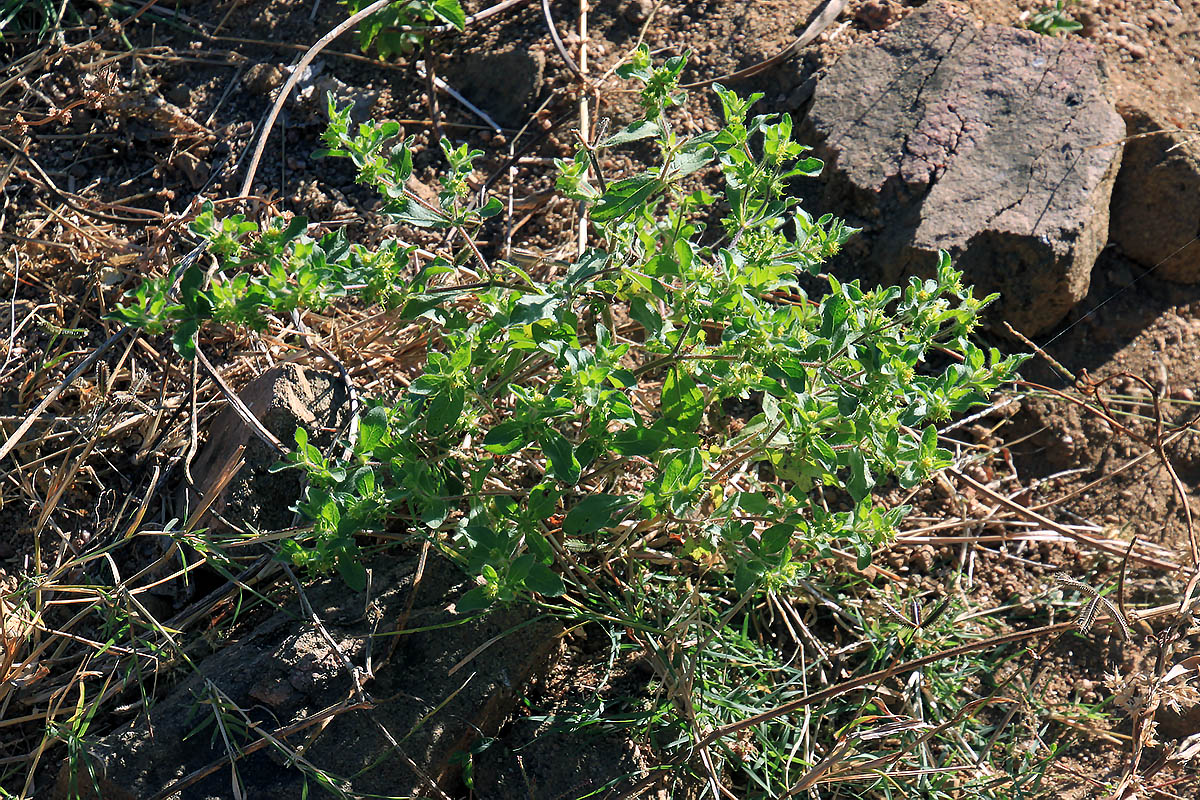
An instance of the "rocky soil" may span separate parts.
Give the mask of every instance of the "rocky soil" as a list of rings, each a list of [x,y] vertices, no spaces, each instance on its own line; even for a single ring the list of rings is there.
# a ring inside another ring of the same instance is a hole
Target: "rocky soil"
[[[1007,409],[960,431],[964,438],[996,445],[995,474],[1008,498],[1118,542],[1136,538],[1150,553],[1187,562],[1189,524],[1176,487],[1200,501],[1200,444],[1187,431],[1197,416],[1200,367],[1200,10],[1165,0],[1085,0],[1066,9],[1084,27],[1052,39],[1024,29],[1039,1],[917,2],[850,0],[810,44],[745,78],[727,77],[783,52],[827,4],[718,0],[619,0],[593,4],[582,36],[576,3],[549,3],[557,30],[592,82],[590,116],[619,124],[633,116],[637,96],[610,73],[639,40],[659,56],[692,51],[685,80],[765,93],[760,110],[790,112],[830,166],[820,180],[796,188],[812,212],[836,212],[865,227],[836,269],[855,278],[894,280],[924,271],[935,249],[949,248],[982,287],[1005,295],[983,341],[1006,350],[1029,348],[1001,324],[1008,321],[1043,350]],[[486,797],[572,797],[645,771],[655,754],[626,736],[565,739],[543,716],[576,713],[588,703],[633,704],[652,684],[653,669],[638,659],[614,659],[597,629],[562,630],[512,611],[438,637],[424,630],[452,622],[460,578],[421,553],[374,566],[372,606],[325,583],[298,599],[286,577],[251,585],[280,607],[239,616],[228,575],[186,585],[170,576],[180,554],[150,536],[113,556],[111,569],[127,576],[154,564],[164,581],[139,597],[149,620],[204,635],[192,651],[198,671],[178,685],[175,671],[144,691],[164,698],[150,720],[139,714],[133,675],[118,681],[104,716],[91,721],[89,752],[107,766],[105,797],[147,797],[180,781],[186,797],[220,796],[229,786],[227,763],[212,772],[212,727],[166,756],[153,734],[178,744],[195,725],[181,710],[200,694],[257,709],[251,724],[276,732],[337,702],[356,704],[353,665],[373,664],[377,705],[329,718],[308,757],[340,774],[356,773],[394,749],[379,728],[414,732],[402,749],[417,761],[375,775],[355,791],[404,792]],[[6,439],[65,372],[114,332],[100,317],[141,277],[161,270],[187,251],[185,222],[199,200],[236,196],[266,112],[304,50],[345,17],[342,5],[284,0],[180,0],[144,8],[78,3],[60,42],[17,36],[0,42],[7,66],[0,76],[0,289],[8,334],[0,343],[0,436]],[[361,55],[351,35],[336,40],[303,75],[269,141],[249,198],[228,205],[256,215],[269,207],[341,224],[366,243],[395,233],[345,163],[312,157],[325,123],[325,93],[354,104],[355,117],[395,118],[423,144],[443,133],[488,153],[477,178],[514,208],[507,224],[487,230],[488,253],[503,253],[512,232],[533,253],[555,257],[575,226],[574,205],[554,195],[550,159],[571,153],[578,121],[578,80],[555,48],[539,3],[525,2],[390,64]],[[131,529],[130,504],[153,497],[142,526],[159,530],[212,493],[206,527],[232,517],[274,529],[293,525],[289,487],[271,482],[271,454],[227,411],[213,381],[143,342],[79,378],[0,465],[0,572],[6,594],[37,570],[68,585]],[[24,621],[4,608],[4,689],[0,691],[0,784],[30,796],[66,795],[63,745],[42,753],[40,715],[75,704],[83,665],[43,630],[18,646]],[[935,586],[969,559],[981,600],[1020,609],[1057,568],[1091,563],[1092,555],[1060,542],[957,541],[912,539],[876,556],[912,586]],[[256,412],[271,406],[280,439],[299,420],[334,437],[350,401],[328,364],[280,367],[232,331],[217,346],[217,367]],[[1129,729],[1089,730],[1050,778],[1049,793],[1084,798],[1123,769]],[[1103,671],[1136,660],[1131,647],[1051,653],[1047,701],[1103,697]],[[354,339],[358,318],[346,318],[358,391],[385,395],[401,386],[387,368],[406,341]],[[258,796],[300,796],[289,753],[267,748],[248,754]],[[981,500],[945,483],[919,494],[913,526],[950,519]],[[1150,605],[1178,599],[1179,578],[1134,565],[1130,598]],[[692,131],[716,128],[720,105],[706,98],[682,120]],[[1096,389],[1117,426],[1062,396]],[[422,154],[415,179],[422,192],[436,186],[439,160]],[[488,116],[429,86],[417,59]],[[463,742],[493,740],[464,777]],[[1167,735],[1183,740],[1195,727],[1188,717],[1164,719]],[[415,642],[393,652],[379,620]],[[1195,773],[1180,773],[1173,796],[1194,796]],[[69,591],[52,626],[73,626]],[[70,635],[102,638],[103,619]],[[625,164],[616,154],[603,167],[616,175]],[[229,481],[239,458],[250,466]],[[200,488],[187,495],[185,471]]]

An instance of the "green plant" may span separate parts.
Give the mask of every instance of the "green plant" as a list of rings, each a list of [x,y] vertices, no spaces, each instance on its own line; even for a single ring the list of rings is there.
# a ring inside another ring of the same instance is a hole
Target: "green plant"
[[[1073,32],[1082,29],[1082,23],[1072,18],[1067,12],[1067,8],[1074,3],[1074,0],[1056,0],[1055,5],[1043,7],[1031,17],[1027,25],[1028,29],[1041,34],[1052,36],[1062,33]]]
[[[94,792],[99,792],[96,764],[88,749],[91,743],[88,737],[88,732],[100,706],[100,702],[87,703],[85,685],[81,681],[78,685],[78,697],[73,714],[64,723],[50,722],[47,726],[47,735],[64,743],[66,747],[69,780],[67,786],[67,796],[71,798],[88,797]],[[87,782],[84,786],[79,779],[85,775]]]
[[[12,28],[36,31],[38,40],[43,39],[59,19],[59,6],[51,0],[3,0],[0,4],[0,41],[4,36],[5,32]]]
[[[451,25],[461,31],[465,27],[466,15],[458,0],[399,0],[370,15],[359,28],[359,44],[364,53],[374,45],[379,57],[386,59],[398,55],[407,55],[424,44],[429,28],[438,21]],[[343,0],[351,14],[359,12],[369,4],[370,0]]]
[[[195,331],[207,319],[262,328],[267,312],[321,305],[356,290],[422,322],[440,345],[398,403],[374,406],[364,415],[350,463],[330,464],[299,432],[291,463],[309,473],[310,489],[301,507],[317,524],[314,547],[292,542],[290,556],[297,564],[340,565],[353,554],[353,535],[389,516],[450,536],[472,570],[488,579],[483,594],[503,600],[532,573],[539,588],[558,587],[540,567],[555,562],[547,520],[561,514],[560,542],[600,543],[603,532],[670,530],[692,558],[717,557],[738,577],[737,589],[789,579],[805,569],[799,556],[827,557],[836,543],[856,551],[863,567],[903,513],[874,507],[869,491],[884,474],[909,487],[950,462],[931,424],[982,401],[990,389],[1011,377],[1020,359],[981,352],[966,339],[988,299],[974,299],[944,256],[933,278],[870,291],[829,278],[829,291],[819,302],[806,297],[795,273],[813,271],[852,233],[831,217],[813,221],[785,192],[786,182],[821,168],[791,137],[790,117],[746,116],[751,103],[718,86],[727,124],[721,131],[683,138],[673,131],[664,112],[684,97],[676,84],[683,58],[652,69],[644,47],[624,73],[642,81],[646,116],[598,145],[603,148],[651,138],[661,163],[599,190],[586,178],[587,151],[561,164],[560,189],[588,204],[604,249],[590,249],[559,279],[539,281],[514,264],[483,265],[487,280],[434,285],[436,280],[464,270],[440,258],[426,262],[409,280],[393,283],[411,250],[390,242],[374,253],[347,243],[341,233],[310,241],[301,218],[258,229],[238,216],[218,221],[209,208],[192,224],[222,264],[206,289],[198,266],[184,274],[179,303],[170,303],[162,280],[142,284],[114,316],[154,333],[172,326],[176,348],[188,356]],[[472,210],[463,177],[480,153],[442,143],[450,165],[438,206],[418,202],[402,188],[411,172],[410,141],[383,148],[395,123],[360,125],[352,136],[346,112],[333,111],[327,153],[353,158],[362,181],[378,186],[394,219],[426,227],[474,227],[500,208],[496,200]],[[686,177],[712,164],[724,175],[728,208],[716,246],[702,241],[703,228],[691,218],[717,201],[705,190],[684,188]],[[762,411],[734,437],[719,436],[720,400],[762,392]],[[853,503],[849,511],[830,512],[812,496],[821,487],[843,489]],[[959,354],[961,361],[929,375],[919,369],[934,346]],[[610,321],[613,301],[627,304],[638,338],[622,337]],[[744,472],[760,461],[783,480],[766,485]],[[629,494],[614,479],[620,472],[641,478],[642,492]],[[516,462],[534,466],[538,479],[514,479]],[[489,480],[506,491],[482,492]]]
[[[164,281],[150,282],[133,291],[116,317],[152,332],[173,331],[176,349],[189,357],[199,328],[209,319],[259,329],[274,324],[270,315],[355,295],[391,308],[430,344],[398,398],[368,400],[347,459],[330,459],[296,431],[296,448],[278,468],[303,470],[308,484],[298,508],[314,525],[281,543],[279,556],[300,567],[337,571],[352,588],[364,586],[360,535],[388,524],[433,542],[478,580],[457,605],[464,612],[531,597],[556,613],[617,625],[659,656],[670,700],[655,713],[685,747],[690,732],[777,697],[750,688],[786,672],[750,628],[751,608],[804,581],[837,582],[822,560],[849,560],[861,569],[893,533],[906,508],[877,506],[872,491],[885,480],[910,488],[952,462],[933,425],[980,402],[1014,374],[1023,357],[983,351],[968,340],[990,298],[976,299],[943,254],[927,278],[870,290],[821,275],[828,290],[813,298],[800,285],[854,232],[830,216],[813,219],[788,192],[789,182],[816,174],[822,165],[793,139],[791,117],[748,113],[756,101],[715,86],[726,120],[721,130],[684,136],[671,121],[686,96],[678,84],[684,57],[655,66],[642,46],[619,73],[641,83],[642,119],[559,162],[558,188],[588,210],[595,245],[556,273],[486,259],[471,237],[501,206],[495,199],[474,203],[466,178],[481,153],[442,142],[448,168],[437,203],[421,201],[404,189],[412,170],[412,140],[396,141],[396,123],[350,124],[349,112],[331,107],[325,154],[352,159],[361,182],[377,187],[393,221],[452,232],[468,246],[452,258],[417,259],[415,249],[390,243],[372,252],[334,234],[312,241],[301,219],[258,227],[237,216],[220,220],[207,208],[193,225],[219,260],[207,285],[199,268],[186,274],[179,302],[171,301]],[[648,143],[654,161],[633,175],[596,175],[597,152],[636,141]],[[923,646],[922,633],[898,633],[872,664],[897,650]],[[730,420],[723,405],[736,397],[758,409],[746,420]],[[757,730],[759,752],[778,751],[780,727]],[[775,791],[782,784],[769,763],[754,781]],[[711,231],[698,220],[707,215],[720,220]],[[665,566],[645,553],[669,551]]]
[[[285,312],[299,308],[321,308],[352,290],[370,302],[388,300],[378,293],[390,291],[388,281],[411,251],[390,241],[373,251],[348,243],[342,231],[314,240],[306,236],[307,221],[302,218],[276,219],[263,230],[240,215],[217,220],[212,203],[207,203],[191,225],[192,231],[205,238],[225,269],[209,280],[200,266],[192,265],[181,276],[178,297],[173,299],[170,277],[145,281],[126,295],[132,302],[119,307],[109,317],[153,334],[171,330],[174,349],[188,360],[194,357],[196,334],[206,322],[246,326],[261,331],[267,324],[266,312]]]

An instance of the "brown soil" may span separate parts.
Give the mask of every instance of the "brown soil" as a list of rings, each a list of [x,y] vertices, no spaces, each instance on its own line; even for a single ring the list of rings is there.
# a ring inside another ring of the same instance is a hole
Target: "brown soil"
[[[12,247],[3,258],[0,292],[15,320],[0,361],[0,422],[7,435],[71,366],[116,329],[97,318],[145,274],[159,273],[186,249],[183,221],[198,199],[236,196],[259,128],[277,88],[305,48],[346,16],[335,2],[165,0],[122,29],[91,4],[81,3],[82,24],[40,57],[31,37],[0,41],[10,66],[0,80],[19,75],[24,55],[34,69],[0,90],[1,235]],[[1044,505],[1063,523],[1091,522],[1109,537],[1156,545],[1164,556],[1187,562],[1187,525],[1171,476],[1156,456],[1094,486],[1090,483],[1149,450],[1158,430],[1155,401],[1160,398],[1163,429],[1195,418],[1200,388],[1200,288],[1162,281],[1109,247],[1096,266],[1090,295],[1043,347],[1076,376],[1099,381],[1126,433],[1047,391],[1023,397],[1013,423],[1001,430],[1012,460],[1007,489],[1028,506]],[[53,415],[6,459],[0,499],[0,572],[8,584],[34,559],[33,536],[40,529],[40,557],[48,568],[84,551],[92,539],[112,537],[124,498],[175,485],[189,438],[187,406],[195,401],[202,431],[219,392],[205,380],[192,395],[188,369],[161,356],[170,348],[138,346],[127,358],[148,380],[129,379],[102,397],[103,375],[86,375],[53,406]],[[551,41],[536,2],[522,4],[463,34],[437,39],[435,70],[468,96],[486,74],[526,68],[542,75],[492,87],[473,99],[505,127],[498,135],[451,97],[437,97],[444,133],[486,151],[480,181],[500,170],[511,147],[523,152],[514,169],[500,172],[492,191],[516,194],[524,241],[550,250],[566,240],[575,221],[571,203],[552,199],[526,218],[519,201],[553,187],[548,160],[572,152],[576,83]],[[427,86],[408,59],[389,65],[363,58],[349,35],[325,50],[273,132],[244,211],[259,214],[267,204],[317,220],[349,220],[352,235],[368,242],[393,234],[368,191],[354,184],[350,167],[337,160],[312,158],[325,122],[324,91],[356,104],[355,116],[402,119],[406,132],[427,142],[432,134]],[[686,80],[705,81],[763,61],[789,45],[820,4],[733,0],[615,0],[594,5],[588,21],[588,76],[605,76],[642,36],[658,57],[692,50]],[[1114,101],[1187,129],[1200,130],[1200,11],[1192,4],[1141,0],[1088,1],[1068,9],[1108,59]],[[805,97],[806,81],[856,45],[873,41],[911,9],[893,0],[850,0],[834,25],[790,61],[730,86],[743,92],[763,91],[765,110],[792,108]],[[1097,563],[1072,545],[981,545],[973,556],[979,601],[1024,605],[1055,569],[1093,570]],[[1103,695],[1102,672],[1135,656],[1114,642],[1106,653],[1060,644],[1047,668],[1050,700]],[[1088,779],[1111,781],[1124,763],[1125,746],[1095,737],[1051,776],[1065,797],[1091,797]],[[576,670],[595,686],[606,677],[604,648],[581,648],[536,700],[543,709],[581,703]],[[928,549],[897,548],[882,561],[918,585],[936,586],[962,553],[956,544]],[[1200,443],[1186,434],[1165,449],[1194,506],[1200,509]],[[634,114],[636,96],[611,75],[599,85],[591,113],[619,124]],[[1020,24],[1041,0],[981,0],[957,3],[989,23]],[[1131,602],[1163,603],[1178,596],[1179,586],[1153,569],[1131,568]],[[218,364],[235,384],[260,370],[270,359],[240,351],[232,334]],[[38,517],[60,479],[92,436],[98,443],[43,526]],[[646,755],[613,747],[602,772],[617,778],[646,764]],[[569,50],[578,53],[576,3],[550,3]],[[512,761],[493,754],[479,769],[500,785],[518,787]],[[1071,381],[1039,359],[1025,373],[1054,391],[1070,389]],[[696,131],[717,127],[719,107],[703,99],[693,105],[688,123]],[[929,489],[916,502],[933,519],[956,511],[946,494]],[[137,402],[155,410],[121,431],[105,428]],[[514,750],[537,726],[518,721],[504,735],[503,746]],[[85,335],[64,340],[32,317],[35,312],[51,325],[87,329]],[[423,154],[416,177],[436,186],[437,160]],[[493,254],[503,247],[503,228],[495,227],[483,245]],[[19,741],[0,755],[17,757],[37,742]],[[157,523],[170,519],[173,500],[162,501]],[[1120,566],[1110,559],[1098,574],[1113,579]],[[1197,790],[1182,783],[1171,790],[1183,798]],[[472,12],[489,4],[476,0],[463,3]],[[542,744],[552,762],[559,743]],[[169,383],[172,404],[159,404]]]

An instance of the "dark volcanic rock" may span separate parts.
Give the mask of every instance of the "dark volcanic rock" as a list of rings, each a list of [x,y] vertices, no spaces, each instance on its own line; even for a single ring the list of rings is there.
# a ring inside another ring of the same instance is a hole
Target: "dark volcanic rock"
[[[1132,109],[1124,112],[1130,135],[1112,198],[1111,239],[1125,254],[1145,267],[1155,269],[1155,276],[1188,283],[1200,282],[1200,162],[1200,144],[1194,132],[1177,130],[1174,124],[1143,111]]]
[[[186,670],[192,674],[150,710],[149,716],[90,745],[86,756],[97,771],[99,794],[93,794],[87,774],[81,776],[80,797],[110,800],[142,800],[176,786],[169,797],[190,800],[235,796],[224,736],[245,754],[235,764],[247,798],[295,798],[322,795],[320,773],[353,796],[438,796],[430,782],[454,794],[463,755],[480,736],[493,736],[513,709],[523,686],[549,669],[559,649],[559,624],[525,609],[501,610],[475,621],[456,613],[452,601],[472,585],[454,565],[432,557],[416,589],[418,601],[409,613],[415,570],[412,562],[398,561],[391,552],[375,573],[371,598],[349,591],[336,577],[309,589],[306,594],[328,636],[293,602],[235,643]],[[69,797],[69,764],[64,764],[54,799]],[[370,707],[361,707],[346,662],[356,670]],[[218,731],[214,719],[222,706],[225,732]],[[276,743],[262,747],[267,732]],[[258,729],[248,731],[244,716]]]
[[[1000,291],[999,314],[1029,334],[1045,331],[1060,321],[1088,289],[1092,267],[1108,236],[1108,203],[1120,160],[1124,123],[1103,94],[1103,68],[1100,53],[1084,43],[996,25],[980,26],[940,4],[930,4],[907,17],[875,45],[850,49],[817,86],[804,129],[827,165],[822,211],[839,212],[866,229],[858,251],[865,257],[866,277],[893,283],[909,275],[930,273],[938,250],[947,250],[981,292]]]

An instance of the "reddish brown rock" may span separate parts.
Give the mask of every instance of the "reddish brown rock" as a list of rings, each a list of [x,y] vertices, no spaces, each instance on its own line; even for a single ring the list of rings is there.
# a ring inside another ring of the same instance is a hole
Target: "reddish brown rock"
[[[1103,61],[1098,51],[1084,42],[996,25],[981,26],[947,6],[932,3],[913,12],[874,45],[851,48],[818,84],[804,128],[826,165],[826,185],[819,210],[840,214],[865,227],[862,241],[848,252],[861,258],[853,267],[870,280],[892,283],[930,272],[940,250],[947,250],[981,293],[1002,292],[997,313],[1028,334],[1044,332],[1059,322],[1088,290],[1092,267],[1108,236],[1108,203],[1119,164],[1124,124],[1103,93]]]
[[[1179,282],[1194,283],[1200,281],[1200,163],[1200,142],[1194,132],[1181,131],[1170,122],[1138,109],[1123,110],[1130,137],[1125,146],[1125,155],[1112,197],[1111,239],[1127,256],[1153,272],[1155,276]]]

